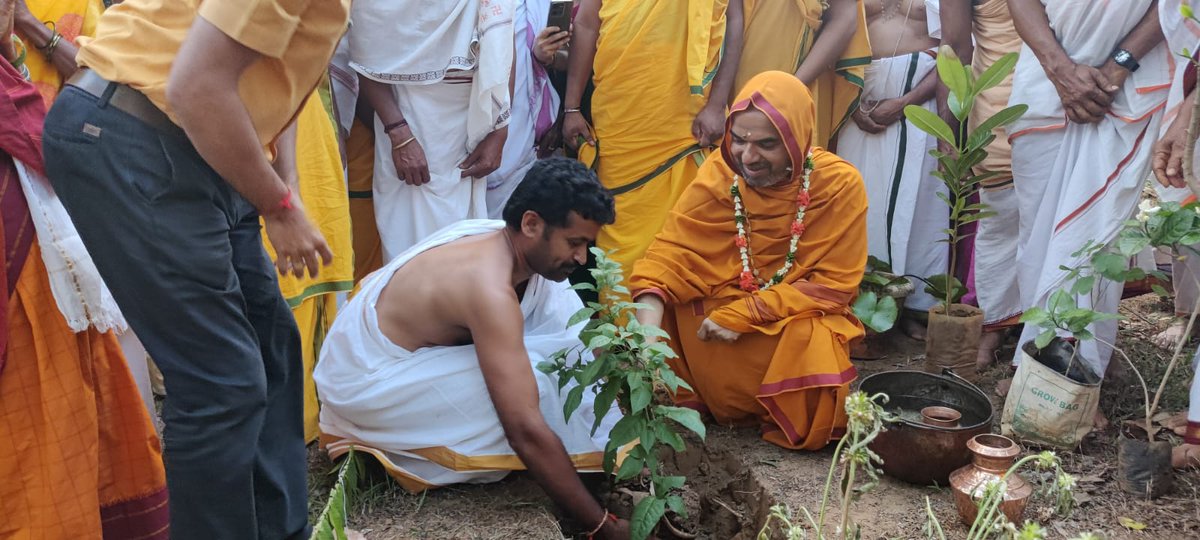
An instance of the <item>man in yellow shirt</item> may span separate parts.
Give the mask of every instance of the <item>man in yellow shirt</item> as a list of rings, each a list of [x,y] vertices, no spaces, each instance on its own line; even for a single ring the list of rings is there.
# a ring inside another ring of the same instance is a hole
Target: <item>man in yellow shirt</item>
[[[296,186],[294,119],[324,71],[347,22],[349,0],[128,0],[105,13],[92,39],[80,40],[79,72],[70,79],[46,119],[44,141],[49,177],[128,321],[163,372],[168,394],[163,410],[172,538],[180,539],[305,538],[308,532],[302,409],[301,349],[294,319],[280,293],[276,271],[315,275],[333,255],[301,206]],[[261,243],[259,215],[277,255],[274,269]]]

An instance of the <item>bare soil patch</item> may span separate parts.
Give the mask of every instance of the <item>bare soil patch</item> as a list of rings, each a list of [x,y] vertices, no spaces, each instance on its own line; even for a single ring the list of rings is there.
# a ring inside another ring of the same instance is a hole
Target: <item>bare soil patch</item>
[[[819,452],[786,451],[761,441],[757,431],[710,426],[707,440],[666,461],[669,467],[689,477],[686,499],[690,518],[684,526],[704,539],[754,539],[773,504],[786,504],[798,513],[801,506],[816,512],[833,452],[832,446]],[[1060,453],[1066,470],[1078,477],[1078,507],[1070,517],[1053,516],[1050,506],[1035,498],[1025,515],[1047,527],[1050,538],[1066,539],[1088,530],[1108,539],[1200,539],[1200,471],[1176,472],[1174,492],[1150,502],[1121,492],[1115,483],[1117,426],[1125,419],[1141,417],[1142,391],[1131,371],[1115,359],[1104,384],[1101,407],[1115,427],[1089,435],[1076,452]],[[371,539],[547,539],[580,538],[581,525],[563,517],[528,474],[516,473],[500,483],[474,486],[454,486],[416,495],[409,495],[377,471],[354,504],[350,524]],[[881,483],[852,507],[852,519],[862,525],[863,539],[924,538],[926,496],[950,538],[964,538],[967,529],[960,524],[950,493],[944,487],[910,485],[885,477]],[[1129,319],[1121,323],[1120,344],[1151,382],[1160,380],[1169,356],[1148,341],[1171,322],[1170,305],[1150,295],[1124,301],[1121,312]],[[922,369],[924,346],[895,332],[883,341],[884,356],[880,360],[856,362],[861,378],[871,373],[896,369]],[[310,450],[310,505],[314,515],[321,510],[331,484],[333,464],[316,448]],[[1001,363],[980,374],[979,385],[992,399],[997,433],[1003,400],[992,393],[999,380],[1009,377],[1013,345],[1011,338],[1000,354]],[[1166,411],[1185,410],[1192,368],[1184,361],[1172,376],[1162,407]],[[618,512],[628,512],[630,502],[626,495],[610,496],[604,483],[590,478],[596,492]],[[1121,523],[1121,517],[1146,526],[1143,530],[1132,530]],[[833,523],[840,519],[835,502],[826,520]],[[1036,480],[1036,473],[1025,472],[1026,479]]]

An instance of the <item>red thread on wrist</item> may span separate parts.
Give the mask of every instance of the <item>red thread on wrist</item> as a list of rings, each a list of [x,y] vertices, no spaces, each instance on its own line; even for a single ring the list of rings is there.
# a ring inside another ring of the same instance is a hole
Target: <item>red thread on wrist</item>
[[[275,209],[277,211],[290,210],[295,209],[291,199],[293,193],[290,187],[286,187],[286,192],[284,196],[278,204]]]

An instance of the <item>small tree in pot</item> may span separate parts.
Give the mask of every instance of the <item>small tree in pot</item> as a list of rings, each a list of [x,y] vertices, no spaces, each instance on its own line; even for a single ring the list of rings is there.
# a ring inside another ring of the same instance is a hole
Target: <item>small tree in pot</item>
[[[951,151],[931,150],[939,163],[939,169],[933,174],[945,184],[948,193],[938,193],[939,198],[949,206],[950,218],[944,242],[948,244],[950,259],[946,274],[928,277],[926,290],[943,301],[930,310],[926,344],[926,369],[932,372],[940,372],[942,368],[950,367],[969,374],[974,372],[979,340],[982,332],[983,313],[977,308],[958,303],[967,290],[955,276],[958,261],[956,255],[958,243],[967,236],[963,227],[994,214],[984,204],[971,202],[981,183],[996,176],[995,172],[976,173],[975,168],[988,156],[986,148],[995,138],[994,129],[1009,125],[1025,113],[1028,107],[1022,104],[1009,107],[986,119],[968,134],[966,121],[979,94],[999,84],[1015,67],[1017,54],[1008,54],[997,61],[976,79],[970,66],[964,65],[949,46],[942,46],[939,52],[937,66],[939,78],[950,91],[947,105],[959,124],[957,132],[945,121],[936,114],[919,106],[908,105],[904,110],[906,118],[921,130],[936,138]]]
[[[1193,307],[1184,332],[1174,346],[1163,377],[1152,397],[1141,371],[1120,348],[1093,334],[1087,327],[1096,322],[1121,317],[1076,307],[1074,297],[1093,290],[1097,279],[1105,278],[1119,283],[1144,279],[1148,274],[1138,268],[1129,268],[1129,259],[1149,248],[1161,249],[1178,258],[1186,254],[1200,256],[1194,246],[1200,243],[1200,204],[1165,202],[1158,206],[1144,201],[1135,220],[1127,220],[1115,240],[1105,247],[1090,241],[1077,255],[1086,255],[1088,262],[1080,267],[1069,269],[1067,288],[1055,292],[1046,309],[1033,309],[1026,312],[1021,321],[1040,326],[1044,330],[1033,344],[1038,351],[1029,357],[1046,364],[1047,352],[1063,341],[1062,334],[1076,339],[1093,339],[1109,347],[1123,358],[1137,377],[1142,389],[1145,406],[1142,420],[1127,422],[1118,441],[1118,482],[1126,492],[1156,497],[1168,492],[1171,486],[1170,443],[1155,438],[1159,430],[1152,422],[1166,388],[1166,384],[1182,356],[1184,346],[1192,332],[1200,306],[1200,300]],[[1070,347],[1067,368],[1059,371],[1076,380],[1070,373],[1079,368],[1074,347]],[[1014,377],[1014,384],[1005,407],[1005,423],[1009,416],[1009,403],[1019,399],[1018,377]],[[1046,425],[1026,425],[1023,429],[1046,429]],[[1156,285],[1155,292],[1165,296],[1167,292]],[[1154,277],[1165,278],[1159,272],[1150,272]],[[1087,376],[1099,378],[1088,369]]]

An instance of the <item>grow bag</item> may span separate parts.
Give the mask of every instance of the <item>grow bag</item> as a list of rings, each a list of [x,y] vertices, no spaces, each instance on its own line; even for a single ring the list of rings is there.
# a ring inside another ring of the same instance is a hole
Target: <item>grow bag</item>
[[[1004,435],[1045,446],[1067,449],[1074,449],[1092,429],[1100,395],[1100,378],[1079,358],[1071,361],[1072,345],[1056,337],[1042,350],[1038,351],[1032,342],[1026,343],[1020,352],[1022,360],[1017,369],[1003,409],[1001,429]]]

